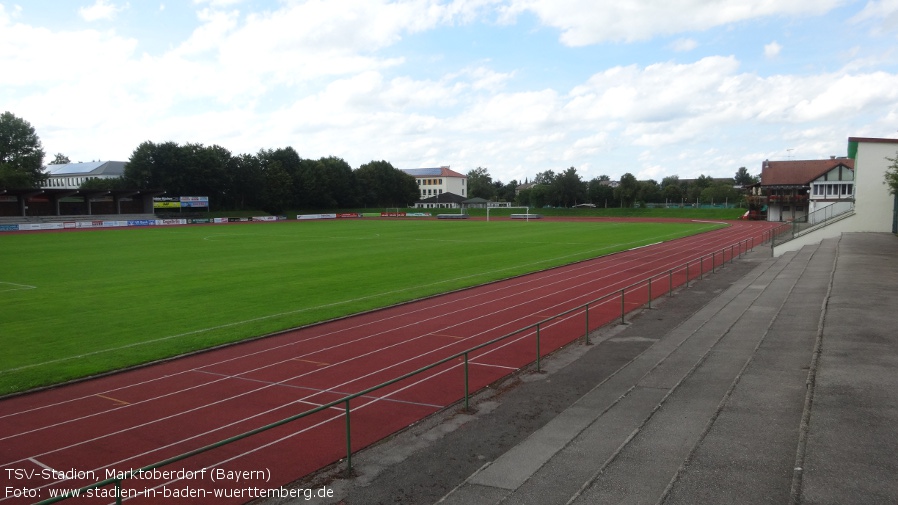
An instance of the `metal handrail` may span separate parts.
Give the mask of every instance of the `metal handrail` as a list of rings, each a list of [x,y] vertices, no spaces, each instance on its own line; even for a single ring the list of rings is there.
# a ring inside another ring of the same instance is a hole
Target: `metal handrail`
[[[810,230],[814,228],[826,226],[840,219],[854,211],[854,201],[845,201],[830,205],[789,222],[777,228],[778,232],[773,235],[771,246],[775,247],[798,237]],[[840,205],[842,203],[847,205]]]
[[[471,353],[529,331],[535,331],[536,341],[536,361],[521,366],[518,371],[535,362],[537,372],[541,372],[540,331],[541,327],[559,318],[581,310],[585,312],[586,326],[583,342],[589,346],[589,305],[601,304],[617,296],[621,297],[620,323],[625,325],[625,292],[647,285],[648,289],[648,307],[651,308],[652,296],[652,283],[663,276],[668,276],[668,297],[673,295],[673,272],[685,268],[685,286],[689,283],[690,266],[699,265],[699,280],[705,275],[705,260],[711,257],[711,273],[715,271],[718,251],[715,250],[679,266],[634,283],[578,306],[439,360],[431,364],[404,374],[385,382],[346,396],[315,408],[225,439],[137,469],[133,469],[116,477],[110,478],[79,488],[76,492],[83,494],[90,490],[112,485],[116,487],[116,504],[122,504],[122,482],[128,479],[186,459],[278,427],[342,404],[345,408],[346,432],[346,474],[352,473],[352,457],[350,419],[350,402],[359,397],[412,377],[459,358],[464,358],[464,409],[469,410],[470,395],[468,377],[468,358]],[[754,237],[729,245],[730,261],[754,249]],[[53,504],[76,496],[71,491],[59,496],[39,501],[36,505]],[[762,232],[761,243],[771,240],[776,236],[773,230]],[[722,267],[726,262],[727,247],[720,249]],[[631,312],[643,306],[632,307]]]

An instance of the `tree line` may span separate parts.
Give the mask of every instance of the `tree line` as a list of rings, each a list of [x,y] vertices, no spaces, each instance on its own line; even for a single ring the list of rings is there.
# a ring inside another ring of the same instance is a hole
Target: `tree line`
[[[234,155],[219,145],[206,146],[195,143],[179,144],[171,141],[158,143],[148,141],[139,145],[132,153],[125,166],[124,175],[116,179],[90,179],[81,185],[81,189],[160,189],[173,196],[208,196],[212,207],[221,210],[262,210],[276,214],[288,209],[328,209],[374,207],[403,207],[418,201],[419,191],[415,178],[395,168],[387,161],[372,161],[354,169],[343,159],[331,156],[318,159],[302,159],[292,147],[262,150],[258,153]],[[43,166],[44,151],[39,138],[31,124],[7,111],[0,115],[0,188],[24,189],[39,187],[48,179]],[[58,153],[51,164],[70,163],[68,157]]]
[[[99,187],[117,187],[143,189],[164,189],[168,194],[182,196],[210,196],[210,206],[222,210],[260,209],[275,214],[291,209],[330,209],[372,207],[403,207],[418,200],[419,191],[415,178],[397,169],[387,161],[371,161],[354,170],[345,160],[333,156],[316,159],[304,159],[291,147],[262,150],[256,154],[232,155],[230,151],[218,145],[207,146],[191,143],[181,145],[174,142],[155,143],[148,141],[137,146],[128,160],[121,180],[94,180],[87,183]]]
[[[522,184],[515,180],[507,184],[493,180],[486,168],[479,167],[467,173],[470,196],[483,198],[488,200],[513,202],[517,205],[535,207],[570,207],[580,204],[592,204],[598,207],[631,207],[654,203],[688,204],[693,203],[739,203],[744,195],[737,187],[749,185],[758,182],[759,178],[751,175],[745,167],[740,167],[732,179],[716,179],[704,175],[692,180],[682,180],[677,176],[666,177],[659,183],[654,180],[639,181],[630,173],[624,174],[616,184],[612,184],[609,176],[601,175],[588,181],[581,178],[574,166],[559,173],[550,170],[538,173],[532,182],[526,181]]]

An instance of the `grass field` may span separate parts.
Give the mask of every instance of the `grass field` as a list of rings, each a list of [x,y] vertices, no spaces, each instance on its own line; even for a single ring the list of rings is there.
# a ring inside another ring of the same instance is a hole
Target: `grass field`
[[[705,231],[720,226],[706,223],[658,223],[389,220],[354,220],[217,225],[0,235],[0,395],[55,383],[392,304]]]

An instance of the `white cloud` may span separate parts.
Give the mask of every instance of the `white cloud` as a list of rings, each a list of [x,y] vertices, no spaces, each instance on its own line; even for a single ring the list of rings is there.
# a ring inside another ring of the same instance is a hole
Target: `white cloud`
[[[898,31],[898,0],[874,0],[868,2],[862,11],[857,14],[849,20],[853,23],[862,24],[867,23],[873,25],[873,33],[878,34],[885,32],[893,32]]]
[[[194,0],[194,4],[208,4],[213,7],[230,7],[244,2],[244,0]]]
[[[86,7],[79,8],[79,15],[86,21],[91,22],[101,20],[112,20],[120,12],[128,8],[128,4],[121,6],[116,5],[106,0],[97,0],[93,5]]]
[[[787,2],[778,2],[767,0],[718,0],[711,2],[699,0],[651,0],[615,2],[596,2],[592,0],[512,0],[506,11],[506,18],[525,12],[531,12],[537,15],[544,24],[561,30],[561,42],[570,46],[582,46],[609,41],[620,41],[631,42],[651,39],[655,37],[711,28],[738,22],[772,16],[802,16],[823,14],[845,2],[845,0],[795,0]]]
[[[677,40],[670,44],[671,49],[677,52],[686,52],[694,50],[698,46],[698,42],[693,39],[689,38],[682,38]]]
[[[107,75],[113,68],[117,71],[117,79],[127,79],[129,68],[136,44],[135,40],[121,37],[109,32],[100,32],[93,30],[71,31],[52,31],[19,23],[13,24],[0,17],[0,60],[4,61],[4,72],[0,73],[0,84],[10,87],[23,89],[33,87],[39,90],[58,84],[69,85],[83,79],[97,80],[97,76]],[[94,82],[100,86],[104,82]],[[112,81],[105,81],[111,86]]]
[[[775,41],[772,42],[764,46],[764,53],[767,58],[773,58],[777,57],[780,53],[782,49],[781,45]]]
[[[790,146],[807,156],[837,154],[847,135],[880,135],[893,132],[898,110],[898,76],[880,68],[892,68],[888,47],[872,51],[860,41],[845,42],[844,68],[826,72],[762,76],[743,69],[737,56],[710,56],[689,61],[686,53],[671,61],[646,60],[609,67],[578,60],[578,71],[568,72],[563,60],[571,53],[558,52],[558,81],[546,80],[537,86],[526,80],[530,71],[492,51],[450,60],[413,52],[398,42],[425,31],[452,30],[452,25],[469,22],[494,0],[437,1],[311,1],[273,3],[273,11],[245,12],[250,6],[218,1],[196,2],[196,20],[188,35],[169,40],[167,49],[150,53],[127,32],[88,30],[52,30],[19,22],[18,11],[0,6],[0,86],[4,91],[4,106],[34,124],[48,152],[63,152],[74,159],[125,158],[144,140],[219,144],[237,154],[293,145],[303,157],[341,156],[354,166],[380,158],[405,167],[449,164],[462,171],[486,165],[496,180],[532,178],[538,171],[576,166],[585,180],[606,172],[614,178],[626,171],[648,177],[713,175],[730,177],[740,165],[750,167]],[[671,8],[659,0],[608,6],[561,0],[561,7],[580,11],[580,20],[568,17],[553,3],[513,1],[509,7],[534,12],[574,40],[622,40],[660,35],[686,15],[694,29],[761,16],[789,15],[830,8],[837,1],[780,3],[749,0],[741,11],[734,0],[716,1],[722,12],[710,12],[709,2],[675,0]],[[682,37],[664,47],[652,47],[651,55],[690,51],[699,46],[694,38]],[[502,30],[485,30],[478,33],[485,42]],[[767,54],[781,50],[778,42],[764,46]],[[632,25],[632,34],[611,21]],[[439,61],[424,69],[421,61]],[[151,14],[166,17],[151,5]]]
[[[13,6],[13,10],[11,13],[6,11],[6,7],[2,4],[0,4],[0,26],[11,23],[13,18],[21,16],[22,11],[22,7],[18,5]]]

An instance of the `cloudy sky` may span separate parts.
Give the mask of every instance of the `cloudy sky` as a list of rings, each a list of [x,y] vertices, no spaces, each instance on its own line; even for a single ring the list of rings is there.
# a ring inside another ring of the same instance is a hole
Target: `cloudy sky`
[[[238,154],[292,145],[304,159],[335,155],[356,167],[371,160],[387,160],[400,169],[449,165],[459,173],[483,166],[499,181],[524,180],[542,171],[575,168],[585,180],[604,174],[616,179],[626,172],[659,181],[667,175],[732,177],[741,165],[758,174],[763,159],[814,159],[846,154],[848,136],[898,137],[898,0],[622,0],[608,3],[595,0],[195,0],[154,2],[143,0],[0,0],[0,108],[32,123],[49,157],[62,152],[74,161],[127,160],[141,141],[216,144]]]

